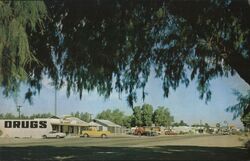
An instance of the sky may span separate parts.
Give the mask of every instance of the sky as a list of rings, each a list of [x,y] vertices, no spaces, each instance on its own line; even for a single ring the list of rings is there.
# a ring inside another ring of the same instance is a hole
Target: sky
[[[145,90],[148,94],[143,102],[141,98],[140,89],[138,92],[138,101],[134,104],[140,106],[146,103],[153,105],[155,110],[158,106],[163,106],[167,107],[173,116],[176,122],[183,120],[190,125],[201,123],[208,123],[213,126],[217,123],[222,123],[226,121],[230,124],[242,128],[242,124],[239,118],[233,121],[233,114],[225,111],[228,106],[233,105],[237,103],[236,97],[233,93],[233,88],[245,94],[250,89],[250,86],[236,74],[227,78],[221,77],[211,80],[210,84],[211,84],[210,88],[212,92],[212,99],[206,105],[205,100],[199,99],[199,93],[196,88],[196,82],[192,81],[187,88],[185,85],[180,85],[180,87],[175,90],[171,90],[168,98],[163,98],[162,82],[158,79],[154,78],[153,72],[150,76]],[[85,91],[81,100],[79,99],[79,95],[73,93],[68,99],[66,95],[66,87],[57,92],[57,116],[69,115],[72,112],[87,112],[94,115],[94,117],[99,113],[107,109],[114,109],[118,108],[126,114],[128,115],[132,114],[132,110],[128,105],[126,99],[126,94],[119,95],[117,92],[113,92],[108,99],[104,99],[104,97],[98,95],[96,91],[89,92]],[[18,100],[18,104],[21,105],[21,113],[25,115],[31,115],[35,113],[50,113],[54,114],[55,94],[55,90],[50,84],[50,80],[46,79],[42,82],[43,86],[39,95],[35,96],[33,99],[33,104],[31,105],[26,101],[24,101],[24,94],[28,89],[24,86],[22,87]],[[0,94],[0,113],[5,113],[9,112],[18,115],[16,108],[16,105],[12,98],[7,98]]]

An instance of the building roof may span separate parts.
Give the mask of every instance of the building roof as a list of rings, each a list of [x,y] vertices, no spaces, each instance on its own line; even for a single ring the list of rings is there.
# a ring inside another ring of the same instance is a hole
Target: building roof
[[[61,125],[65,125],[80,126],[88,126],[90,125],[86,122],[78,118],[74,117],[64,117],[60,119],[53,119],[54,121],[50,123],[54,124]]]
[[[48,118],[57,119],[61,119],[59,117],[52,115],[54,116],[52,116]]]
[[[91,121],[89,124],[89,126],[95,126],[93,127],[103,126],[95,122]]]
[[[108,120],[98,119],[94,119],[94,122],[100,123],[107,126],[112,127],[121,127],[121,126],[114,123]]]
[[[63,120],[71,122],[70,123],[70,124],[77,125],[87,126],[90,125],[86,122],[78,118],[74,117],[66,117],[68,118],[64,118]]]

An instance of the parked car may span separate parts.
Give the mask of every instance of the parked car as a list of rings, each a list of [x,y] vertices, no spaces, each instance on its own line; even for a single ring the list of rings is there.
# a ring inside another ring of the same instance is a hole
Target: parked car
[[[45,140],[45,138],[59,138],[57,139],[62,138],[63,138],[67,135],[64,133],[63,133],[55,131],[52,131],[47,134],[45,134],[42,136]]]
[[[95,128],[91,127],[87,129],[82,131],[80,137],[85,137],[83,138],[92,137],[97,137],[106,138],[110,136],[111,134],[111,132],[109,131],[99,131]]]

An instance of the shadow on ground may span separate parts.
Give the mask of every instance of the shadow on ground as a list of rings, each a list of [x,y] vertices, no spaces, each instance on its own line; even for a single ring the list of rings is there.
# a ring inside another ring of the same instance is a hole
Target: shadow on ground
[[[30,147],[0,147],[0,161],[7,161],[9,160],[14,161],[19,161],[24,160],[31,161],[42,160],[47,161],[58,160],[62,161],[79,160],[112,160],[116,161],[123,160],[160,160],[172,160],[195,161],[203,160],[206,161],[220,161],[224,160],[239,161],[245,161],[250,160],[250,153],[246,149],[238,148],[207,147],[189,146],[159,146],[150,148],[150,147],[135,148],[131,147],[65,147],[43,146],[32,146]]]

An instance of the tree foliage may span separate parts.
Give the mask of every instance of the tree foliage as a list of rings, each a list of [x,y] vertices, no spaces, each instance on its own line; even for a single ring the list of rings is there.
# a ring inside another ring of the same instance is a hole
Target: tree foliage
[[[172,126],[188,126],[187,122],[186,124],[182,119],[179,123],[177,122],[173,123]]]
[[[250,113],[247,114],[243,116],[245,117],[241,117],[241,120],[243,124],[246,128],[250,129]]]
[[[153,122],[153,106],[148,104],[143,104],[142,108],[141,109],[142,118],[143,126],[151,126]]]
[[[234,105],[227,107],[226,111],[229,112],[233,112],[234,115],[233,116],[234,119],[240,116],[241,118],[241,120],[243,123],[245,127],[248,123],[249,124],[250,105],[250,91],[249,89],[246,95],[244,95],[238,91],[236,90],[234,90],[234,94],[238,97],[237,98],[238,103]]]
[[[20,82],[24,82],[28,80],[31,73],[24,69],[32,63],[38,64],[39,60],[35,57],[36,51],[31,45],[29,40],[33,32],[37,32],[38,30],[42,30],[45,28],[43,26],[44,22],[43,22],[47,15],[46,7],[44,3],[40,1],[0,1],[0,79],[1,87],[4,87],[4,94],[7,96],[17,92],[19,88]],[[36,89],[40,91],[40,86],[37,86]]]
[[[250,38],[250,7],[246,0],[238,1],[227,0],[223,1],[214,0],[202,1],[138,1],[126,0],[113,2],[101,0],[79,1],[55,1],[24,2],[20,1],[0,1],[1,13],[0,19],[1,23],[0,28],[0,61],[1,65],[0,81],[6,95],[18,89],[19,81],[25,81],[31,86],[25,97],[29,98],[41,89],[41,81],[44,76],[52,79],[56,88],[60,88],[63,84],[67,84],[67,96],[73,91],[78,93],[81,99],[83,90],[89,90],[97,89],[99,94],[108,97],[113,90],[126,93],[128,102],[131,107],[137,99],[136,90],[142,88],[142,99],[147,95],[144,91],[151,69],[155,69],[156,77],[162,80],[162,85],[164,96],[168,97],[170,89],[176,89],[181,83],[187,86],[191,80],[197,80],[197,88],[200,93],[200,98],[211,99],[211,93],[209,86],[210,80],[219,76],[227,76],[236,72],[250,85],[250,56],[249,52]],[[115,84],[111,85],[114,80]]]
[[[142,126],[143,124],[142,118],[142,114],[141,107],[139,106],[135,106],[133,109],[133,115],[132,122],[132,126]]]
[[[169,111],[167,107],[166,109],[164,106],[159,106],[154,112],[153,117],[153,121],[156,126],[163,126],[167,127],[171,125],[174,120],[173,116],[171,116]]]
[[[82,111],[81,114],[78,110],[77,112],[73,113],[75,112],[71,112],[71,116],[78,118],[86,122],[91,122],[91,118],[92,120],[91,115],[91,114],[87,112],[83,113]]]
[[[99,119],[103,119],[111,121],[119,125],[120,125],[124,126],[128,124],[124,121],[126,120],[129,121],[127,117],[124,113],[125,112],[123,112],[118,109],[112,110],[108,109],[101,112],[102,113],[97,114],[96,118]]]
[[[133,111],[132,122],[132,126],[152,126],[152,124],[155,124],[157,126],[164,126],[166,127],[171,125],[174,120],[174,117],[172,116],[171,115],[167,108],[166,108],[163,106],[158,107],[154,112],[153,107],[153,106],[149,104],[143,104],[142,107],[138,106],[134,107]]]
[[[49,118],[53,116],[52,114],[48,113],[43,113],[39,114],[41,113],[35,114],[30,115],[32,116],[27,116],[23,114],[20,115],[20,117],[15,115],[11,113],[4,113],[6,114],[0,113],[0,119],[28,119],[41,118]]]

